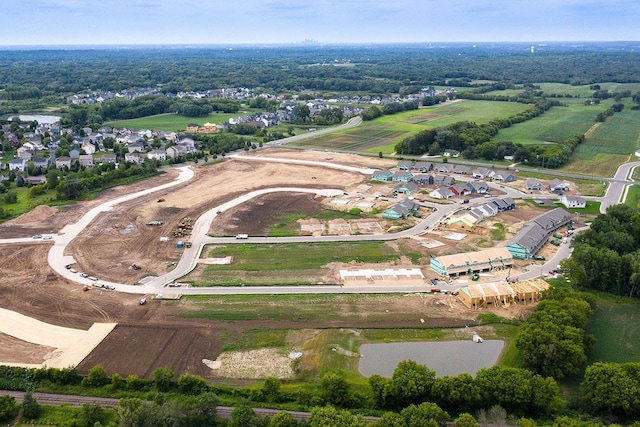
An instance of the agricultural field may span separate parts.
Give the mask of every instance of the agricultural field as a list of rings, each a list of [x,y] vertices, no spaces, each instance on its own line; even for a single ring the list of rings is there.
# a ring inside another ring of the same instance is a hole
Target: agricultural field
[[[604,105],[585,107],[582,100],[581,103],[575,102],[567,103],[567,106],[554,107],[542,115],[522,123],[516,124],[508,128],[501,129],[492,141],[509,141],[526,145],[531,144],[557,143],[576,135],[585,133],[594,125],[597,114],[608,108]]]
[[[168,131],[172,131],[176,132],[185,130],[188,124],[193,123],[203,125],[208,122],[218,124],[222,124],[228,121],[230,118],[254,114],[258,110],[251,110],[247,109],[237,113],[212,113],[204,117],[189,117],[173,114],[163,114],[136,119],[113,121],[104,124],[113,127],[124,127],[132,129],[147,129]]]
[[[186,277],[187,282],[192,281],[195,286],[228,285],[246,284],[251,285],[308,284],[323,282],[327,272],[326,265],[333,262],[347,263],[354,261],[364,263],[389,262],[400,258],[401,253],[383,242],[345,242],[341,243],[302,243],[280,244],[249,244],[224,246],[208,250],[207,256],[211,258],[232,256],[234,261],[229,265],[207,265],[204,269]]]
[[[594,314],[587,325],[586,332],[596,337],[596,343],[588,357],[588,364],[599,361],[620,363],[627,362],[637,362],[640,358],[640,308],[637,304],[606,301],[599,300]]]
[[[522,104],[488,101],[461,100],[451,103],[381,117],[375,120],[366,122],[356,128],[324,135],[306,140],[300,144],[311,147],[370,152],[381,152],[385,154],[392,154],[396,144],[406,138],[424,129],[443,127],[459,121],[472,121],[478,123],[485,123],[497,118],[505,118],[526,110],[529,106]]]

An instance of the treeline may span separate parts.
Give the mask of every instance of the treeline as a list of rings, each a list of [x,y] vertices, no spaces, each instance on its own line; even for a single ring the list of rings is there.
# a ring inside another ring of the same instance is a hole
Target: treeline
[[[416,110],[419,108],[419,104],[417,102],[409,101],[400,103],[398,102],[394,102],[381,106],[374,105],[368,107],[362,112],[361,116],[363,120],[368,121],[380,117],[384,115],[390,115],[405,111]]]
[[[588,320],[593,313],[595,302],[588,295],[554,289],[536,306],[534,311],[519,328],[515,342],[521,356],[527,367],[533,372],[537,374],[558,379],[579,373],[587,359],[587,353],[591,348],[595,341],[594,337],[585,333],[584,328]]]
[[[640,209],[621,204],[608,207],[605,214],[598,215],[593,221],[588,229],[578,234],[573,240],[574,250],[571,257],[563,261],[563,266],[573,283],[583,289],[589,289],[607,292],[617,295],[636,297],[640,294]]]
[[[261,87],[277,91],[297,91],[306,90],[369,93],[375,94],[408,92],[429,85],[465,86],[476,80],[488,80],[519,84],[545,81],[579,85],[602,81],[637,82],[640,65],[640,53],[632,50],[608,50],[606,45],[583,46],[580,50],[559,45],[540,48],[534,56],[528,52],[528,47],[504,44],[468,46],[464,44],[453,44],[441,49],[426,48],[421,45],[335,46],[275,47],[237,47],[231,50],[221,47],[173,49],[151,48],[146,49],[40,50],[0,51],[0,96],[6,99],[37,99],[45,96],[82,92],[88,89],[117,91],[134,87],[161,87],[164,92],[172,92],[229,87]],[[345,62],[351,66],[335,66],[336,57],[340,65]]]
[[[464,157],[469,159],[502,160],[506,155],[513,156],[515,161],[524,162],[532,166],[542,165],[551,168],[557,168],[567,163],[576,146],[583,141],[584,135],[577,135],[557,144],[536,146],[529,146],[507,142],[494,142],[490,141],[500,130],[531,119],[540,116],[553,107],[559,107],[560,103],[555,100],[538,100],[533,107],[513,116],[502,119],[495,119],[485,124],[479,124],[467,121],[457,122],[444,128],[424,130],[400,142],[394,147],[397,154],[421,155],[427,153],[431,155],[439,155],[445,150],[456,150],[461,152]]]
[[[214,112],[235,113],[240,110],[240,102],[235,100],[217,99],[181,99],[173,100],[163,95],[145,95],[131,100],[124,98],[113,98],[101,103],[86,105],[77,105],[73,104],[68,107],[68,113],[61,121],[62,126],[73,126],[77,128],[86,126],[97,127],[105,121],[132,119],[166,113],[179,114],[188,117],[202,117]]]

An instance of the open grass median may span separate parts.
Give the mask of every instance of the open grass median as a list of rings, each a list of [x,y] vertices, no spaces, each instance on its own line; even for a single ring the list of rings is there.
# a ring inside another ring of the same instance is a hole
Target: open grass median
[[[195,286],[230,285],[244,284],[249,285],[316,284],[323,282],[327,264],[334,262],[347,263],[351,262],[366,263],[378,263],[398,260],[402,254],[401,249],[396,249],[383,242],[329,242],[325,243],[254,244],[233,245],[217,247],[207,250],[206,257],[232,257],[233,263],[226,265],[208,265],[198,274],[196,279],[186,279]]]

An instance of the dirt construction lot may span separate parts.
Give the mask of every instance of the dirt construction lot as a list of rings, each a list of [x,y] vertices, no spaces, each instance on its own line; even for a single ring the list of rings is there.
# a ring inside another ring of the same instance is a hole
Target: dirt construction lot
[[[68,282],[51,271],[47,264],[48,243],[0,245],[0,306],[52,324],[87,330],[94,322],[113,322],[119,325],[78,367],[82,373],[97,364],[103,365],[108,372],[149,377],[156,367],[169,366],[179,373],[188,372],[212,378],[211,370],[202,363],[203,358],[215,360],[225,343],[242,338],[243,333],[254,328],[285,328],[370,327],[373,320],[375,328],[465,325],[478,313],[466,309],[450,296],[432,296],[427,302],[421,297],[388,296],[383,299],[367,299],[364,295],[359,305],[352,298],[336,299],[331,309],[343,314],[325,322],[267,319],[226,321],[189,319],[181,314],[203,308],[198,300],[164,301],[149,300],[145,306],[138,305],[138,296],[94,289],[84,293],[79,285]],[[261,162],[233,159],[214,165],[195,165],[195,177],[185,185],[128,202],[100,215],[68,248],[67,255],[72,255],[77,262],[76,269],[106,280],[132,284],[144,277],[166,271],[168,263],[177,261],[179,256],[172,233],[185,217],[196,218],[205,211],[251,190],[277,186],[354,189],[367,179],[364,175],[316,166]],[[40,207],[19,218],[0,225],[0,237],[26,237],[36,233],[55,233],[67,224],[73,223],[92,207],[116,197],[173,180],[177,172],[170,171],[156,178],[130,186],[106,191],[97,199],[62,208]],[[251,204],[252,209],[263,209],[253,215],[240,205],[235,212],[223,213],[212,225],[211,234],[234,234],[239,222],[253,222],[249,232],[259,232],[273,212],[315,210],[318,202],[312,195],[289,199],[267,196]],[[0,333],[0,362],[40,363],[50,348],[34,345]],[[391,161],[347,155],[279,150],[264,150],[261,155],[273,157],[287,156],[369,167],[390,167]],[[146,225],[151,221],[162,221],[162,225]],[[394,316],[371,315],[386,311]],[[142,268],[138,270],[128,268],[134,263]],[[168,242],[162,242],[160,237],[169,237]]]

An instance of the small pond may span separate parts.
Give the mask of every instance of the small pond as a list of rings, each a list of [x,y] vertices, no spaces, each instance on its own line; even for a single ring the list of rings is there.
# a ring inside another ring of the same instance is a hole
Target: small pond
[[[474,377],[478,370],[493,366],[497,361],[504,344],[503,340],[486,340],[481,343],[476,343],[471,340],[463,341],[411,342],[364,344],[360,346],[361,357],[358,368],[360,373],[366,377],[376,374],[386,377],[391,377],[399,362],[409,359],[426,366],[435,371],[437,376],[455,376],[466,372]]]
[[[40,124],[52,124],[58,122],[61,118],[60,116],[48,115],[21,115],[17,117],[22,121],[36,121]]]

